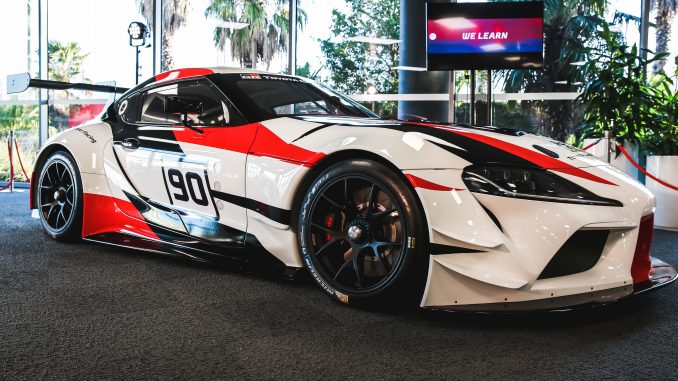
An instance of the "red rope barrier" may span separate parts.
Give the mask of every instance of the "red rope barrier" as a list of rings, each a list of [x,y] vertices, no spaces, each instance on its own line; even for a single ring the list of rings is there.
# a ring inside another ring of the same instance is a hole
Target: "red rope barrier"
[[[9,183],[5,186],[1,188],[0,187],[0,191],[4,190],[8,188],[12,185],[14,177],[13,156],[12,158],[11,151],[11,147],[9,139],[7,142],[9,159],[10,165],[10,174],[11,172]]]
[[[586,151],[590,148],[594,146],[599,143],[602,139],[599,139],[594,142],[588,145],[581,149],[584,151]]]
[[[633,165],[648,177],[661,184],[671,189],[678,191],[678,187],[670,184],[654,176],[648,172],[637,163],[628,153],[621,145],[617,145],[617,146],[631,164]]]
[[[14,141],[16,149],[16,152],[21,169],[29,184],[30,184],[31,180],[31,177],[28,176],[26,171],[23,165],[19,149],[17,140],[15,139]]]

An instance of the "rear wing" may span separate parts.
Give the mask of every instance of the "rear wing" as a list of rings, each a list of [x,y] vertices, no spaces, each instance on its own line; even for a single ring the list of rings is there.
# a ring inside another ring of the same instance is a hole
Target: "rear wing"
[[[129,90],[129,88],[118,87],[114,85],[102,84],[74,83],[36,79],[32,79],[29,73],[20,73],[7,76],[7,93],[10,94],[25,92],[29,88],[36,88],[56,90],[67,90],[71,89],[76,90],[84,90],[117,94],[121,94]]]

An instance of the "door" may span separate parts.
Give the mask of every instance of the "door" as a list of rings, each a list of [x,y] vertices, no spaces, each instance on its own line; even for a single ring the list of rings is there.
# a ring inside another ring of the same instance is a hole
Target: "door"
[[[245,169],[247,153],[256,135],[256,125],[246,125],[242,117],[223,94],[205,78],[170,83],[144,90],[138,95],[136,117],[132,120],[121,118],[125,123],[114,136],[114,149],[122,167],[139,196],[160,209],[153,216],[162,215],[153,222],[173,230],[178,228],[174,216],[162,216],[163,209],[173,210],[184,226],[178,226],[187,234],[225,246],[243,246],[247,226],[245,195]],[[181,114],[168,111],[167,104],[177,100],[189,100],[197,107],[194,112]]]

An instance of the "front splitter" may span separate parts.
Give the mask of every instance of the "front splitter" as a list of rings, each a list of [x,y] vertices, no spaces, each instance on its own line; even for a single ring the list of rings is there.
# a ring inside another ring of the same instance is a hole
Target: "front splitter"
[[[504,313],[548,311],[564,311],[576,309],[595,307],[605,305],[659,288],[678,280],[678,273],[673,266],[656,258],[651,257],[651,270],[647,281],[627,286],[597,291],[588,293],[519,302],[510,302],[464,305],[459,305],[427,307],[427,309],[455,312]]]
[[[640,294],[665,286],[675,281],[678,277],[678,273],[672,265],[651,256],[651,268],[650,275],[648,280],[634,285],[634,289],[633,294]]]

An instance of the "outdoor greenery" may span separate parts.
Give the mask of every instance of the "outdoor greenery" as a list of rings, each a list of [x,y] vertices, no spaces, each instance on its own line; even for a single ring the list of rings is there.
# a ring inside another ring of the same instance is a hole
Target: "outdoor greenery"
[[[544,25],[545,43],[544,71],[518,70],[501,72],[498,76],[507,92],[583,92],[576,102],[564,101],[535,101],[495,105],[495,124],[531,130],[564,141],[580,142],[584,137],[601,137],[607,129],[621,141],[627,140],[638,145],[647,153],[668,155],[678,153],[677,108],[677,74],[670,76],[663,73],[672,23],[678,4],[676,0],[655,0],[657,54],[642,51],[636,46],[627,44],[624,34],[610,30],[610,24],[603,18],[609,4],[604,0],[591,1],[573,0],[546,0]],[[640,26],[638,17],[616,12],[611,24]],[[576,133],[576,139],[568,138]]]
[[[226,28],[217,26],[214,31],[214,44],[219,50],[224,50],[229,42],[231,54],[234,58],[239,60],[241,66],[249,68],[256,68],[259,62],[263,63],[267,71],[276,54],[287,51],[289,39],[289,11],[287,5],[289,0],[276,0],[270,4],[257,0],[211,0],[210,4],[205,11],[205,17],[214,17],[229,22],[240,22],[248,24],[243,28],[238,29]],[[307,22],[306,12],[302,8],[297,8],[297,25],[299,30],[303,30]]]
[[[533,124],[532,120],[540,120],[539,115],[542,111],[540,107],[542,102],[535,104],[535,101],[524,101],[520,102],[514,101],[508,101],[506,102],[496,102],[493,104],[494,110],[494,124],[503,128],[518,129],[534,132],[538,131],[541,126],[537,123]]]
[[[329,85],[346,94],[360,94],[365,93],[370,85],[374,85],[379,93],[398,93],[398,72],[391,69],[399,64],[398,44],[386,45],[347,41],[348,37],[363,36],[393,39],[399,39],[400,21],[400,0],[346,0],[349,10],[345,13],[335,9],[332,13],[332,21],[330,27],[333,37],[329,39],[320,40],[321,48],[326,60],[326,66],[331,74],[327,81]],[[382,104],[379,111],[394,114],[393,110],[396,106],[394,102],[389,105]]]
[[[661,52],[668,51],[668,46],[671,34],[672,23],[678,9],[678,0],[652,0],[653,6],[656,12],[655,22],[656,26],[656,51]],[[657,74],[664,71],[663,70],[666,61],[661,59],[655,62],[653,66],[653,74]]]
[[[162,0],[162,26],[163,24],[162,43],[161,70],[166,71],[174,68],[174,62],[172,52],[172,39],[175,33],[178,29],[186,24],[186,18],[188,14],[190,0]],[[140,12],[146,20],[146,24],[152,29],[152,23],[154,11],[153,4],[153,0],[137,0],[138,7]]]
[[[10,106],[0,106],[0,180],[4,181],[8,180],[10,171],[7,141],[9,135],[9,131],[15,130],[15,136],[18,140],[23,162],[30,174],[37,151],[37,145],[33,144],[37,134],[38,106],[8,105]],[[17,180],[26,180],[17,165],[15,169]]]
[[[50,40],[48,43],[48,55],[49,59],[48,70],[48,76],[50,80],[68,82],[77,79],[86,81],[86,78],[82,78],[83,66],[84,61],[88,55],[83,53],[78,43],[76,42],[63,43],[58,41]]]
[[[652,78],[650,86],[650,93],[654,101],[651,126],[643,142],[646,153],[654,155],[678,155],[678,68],[671,77],[662,72]],[[676,64],[678,67],[678,58],[676,58]]]
[[[505,92],[578,92],[584,80],[581,68],[576,64],[590,60],[584,47],[597,44],[596,37],[597,29],[603,22],[602,17],[607,9],[608,4],[607,0],[545,0],[544,27],[544,70],[512,70],[499,72],[498,79],[503,82]],[[579,113],[572,101],[546,101],[533,103],[538,108],[534,114],[539,119],[534,119],[538,124],[535,132],[563,141],[573,132],[578,122],[575,118]]]
[[[321,80],[319,74],[322,69],[322,67],[316,69],[312,71],[311,66],[309,62],[305,62],[303,66],[297,66],[296,71],[296,75],[314,80],[315,81]]]
[[[5,136],[12,130],[25,130],[37,128],[38,114],[38,106],[11,105],[6,106],[0,106],[0,136]]]
[[[620,141],[628,141],[638,145],[648,153],[664,155],[678,154],[678,127],[676,123],[678,115],[678,92],[676,84],[678,73],[668,76],[662,72],[648,79],[648,72],[652,65],[668,56],[668,52],[654,53],[638,49],[636,45],[629,46],[621,33],[611,31],[607,25],[603,25],[598,37],[604,42],[597,48],[588,50],[593,60],[582,68],[588,79],[585,88],[578,101],[584,108],[584,115],[578,131],[580,137],[601,137],[607,129]]]
[[[588,78],[584,90],[578,99],[585,109],[583,120],[579,126],[579,133],[584,137],[603,135],[604,131],[608,130],[621,141],[629,141],[636,144],[644,140],[654,120],[656,111],[652,82],[647,81],[647,71],[652,63],[667,56],[664,52],[653,56],[649,51],[643,52],[635,45],[629,46],[621,33],[611,31],[607,24],[602,24],[602,31],[598,34],[603,43],[599,47],[586,49],[592,60],[582,67],[582,71]],[[652,56],[646,59],[644,55]]]
[[[37,129],[31,130],[20,130],[15,133],[15,137],[17,141],[21,159],[29,177],[33,170],[33,166],[38,153],[37,140]],[[9,181],[10,169],[7,142],[7,134],[0,141],[0,181]],[[14,158],[14,163],[15,179],[18,181],[28,181],[22,171],[18,160],[18,156],[15,151]]]
[[[75,81],[86,82],[90,80],[84,76],[83,65],[89,53],[83,53],[78,43],[74,42],[64,43],[52,40],[48,42],[48,54],[49,58],[48,73],[48,79],[65,82],[73,82]],[[48,110],[49,126],[56,131],[62,131],[68,127],[68,121],[70,113],[77,110],[79,106],[75,105],[51,105]],[[51,91],[51,96],[57,99],[68,99],[73,97],[73,92],[68,90]]]
[[[579,144],[584,137],[599,137],[608,129],[619,139],[638,144],[647,154],[678,155],[678,71],[667,75],[664,70],[667,53],[642,52],[637,46],[628,44],[623,33],[616,32],[604,18],[608,14],[609,0],[545,0],[544,35],[544,70],[510,70],[496,72],[494,79],[508,92],[582,92],[577,101],[522,101],[494,102],[494,125],[523,129]],[[398,44],[385,45],[348,41],[350,37],[359,36],[400,39],[400,0],[341,0],[346,5],[342,10],[334,9],[328,26],[332,37],[318,41],[325,60],[321,63],[311,62],[298,63],[297,74],[326,84],[346,94],[365,94],[372,85],[378,93],[398,93],[398,72],[392,69],[399,61]],[[288,0],[210,0],[204,14],[206,18],[247,23],[246,27],[239,29],[216,27],[213,35],[214,45],[221,50],[228,50],[243,67],[268,69],[274,59],[287,52],[289,29]],[[30,165],[37,149],[37,106],[0,106],[0,138],[12,130],[16,131],[25,164]],[[48,78],[60,81],[87,81],[82,68],[88,55],[76,42],[48,41]],[[162,10],[163,24],[161,69],[173,69],[172,40],[175,32],[186,23],[191,0],[164,0]],[[657,52],[667,49],[674,19],[678,9],[678,0],[652,0],[655,17]],[[66,127],[73,106],[50,106],[49,117],[50,129],[60,130]],[[397,102],[365,102],[366,106],[383,115],[396,115]],[[612,24],[639,27],[639,17],[615,12]],[[135,0],[149,27],[153,18],[153,0]],[[0,179],[5,178],[8,168],[6,145],[0,143]],[[469,103],[458,101],[456,109],[458,121],[468,120]],[[303,31],[308,21],[307,12],[298,8],[297,26]],[[73,92],[57,91],[50,94],[59,99],[73,98]],[[477,105],[478,120],[485,120],[485,108],[480,100]],[[482,92],[486,82],[478,72],[478,92]],[[457,87],[468,81],[459,71]],[[313,5],[332,6],[332,2],[318,2]]]
[[[30,176],[38,150],[38,106],[10,105],[8,106],[0,106],[0,180],[5,181],[9,179],[10,169],[7,147],[7,139],[10,131],[14,131],[22,160],[26,170]],[[67,82],[76,81],[87,81],[83,74],[83,64],[88,55],[82,52],[81,47],[75,42],[61,42],[52,40],[48,42],[48,55],[49,59],[48,72],[48,79]],[[79,106],[57,105],[50,105],[48,113],[50,131],[54,132],[65,129],[68,125],[68,120],[70,112]],[[20,181],[26,180],[20,168],[17,155],[15,153],[15,178]],[[60,99],[67,99],[73,95],[68,91],[52,91],[51,96]]]

